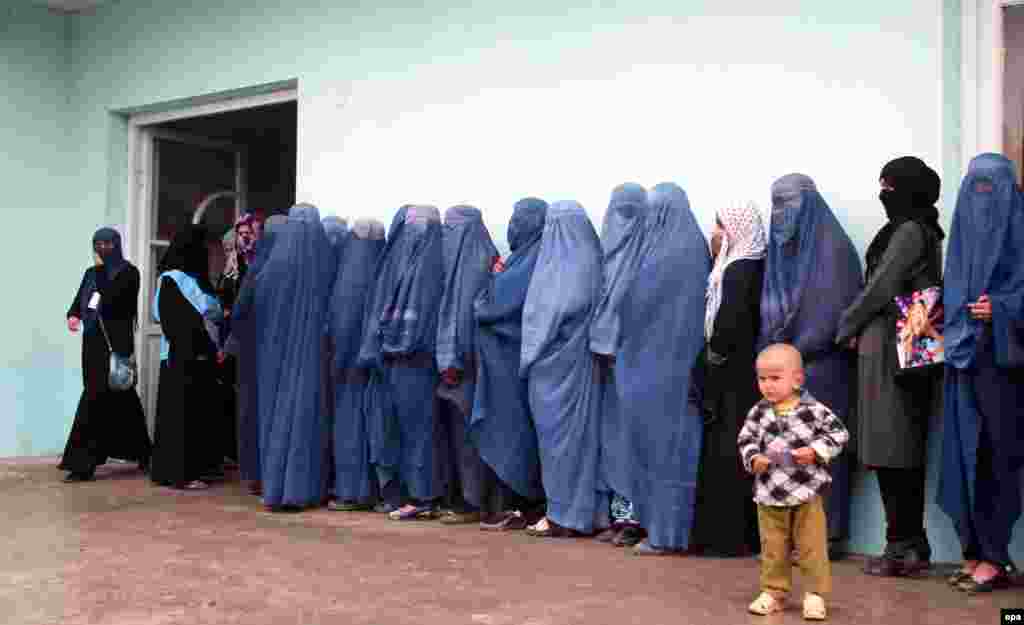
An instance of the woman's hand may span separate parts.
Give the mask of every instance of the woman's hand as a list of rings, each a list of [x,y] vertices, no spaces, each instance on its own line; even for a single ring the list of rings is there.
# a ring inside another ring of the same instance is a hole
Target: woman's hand
[[[81,323],[80,318],[72,316],[67,319],[67,324],[69,331],[73,333],[77,333],[80,331]]]
[[[972,316],[976,320],[988,323],[992,321],[992,306],[991,301],[987,295],[982,295],[976,303],[968,304],[968,308]]]
[[[461,383],[463,375],[463,371],[455,368],[447,368],[441,375],[442,380],[447,386],[452,387],[458,386]]]
[[[751,464],[752,470],[754,474],[762,474],[766,472],[771,468],[772,462],[766,455],[758,454],[752,459]]]
[[[807,466],[815,463],[817,459],[817,455],[813,448],[809,447],[803,447],[793,451],[792,454],[793,460],[799,465]]]

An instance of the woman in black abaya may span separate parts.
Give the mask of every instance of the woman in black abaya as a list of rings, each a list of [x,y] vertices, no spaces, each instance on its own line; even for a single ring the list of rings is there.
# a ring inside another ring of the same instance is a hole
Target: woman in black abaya
[[[92,480],[97,466],[104,464],[109,456],[136,462],[144,471],[149,463],[151,447],[141,402],[135,388],[117,392],[110,390],[108,383],[110,350],[104,334],[104,328],[111,348],[120,355],[129,357],[134,351],[133,332],[137,317],[137,301],[140,284],[140,272],[124,258],[119,234],[111,228],[101,228],[93,237],[95,265],[86,270],[74,299],[66,314],[69,331],[83,334],[82,351],[83,391],[76,413],[74,422],[59,468],[69,472],[64,482],[72,483]]]
[[[209,485],[201,478],[217,472],[223,455],[216,425],[224,419],[225,401],[216,380],[216,332],[214,322],[223,315],[215,290],[209,280],[209,264],[205,229],[200,226],[191,226],[177,235],[162,260],[155,308],[163,333],[158,401],[152,469],[152,478],[155,483],[190,490],[203,490]]]

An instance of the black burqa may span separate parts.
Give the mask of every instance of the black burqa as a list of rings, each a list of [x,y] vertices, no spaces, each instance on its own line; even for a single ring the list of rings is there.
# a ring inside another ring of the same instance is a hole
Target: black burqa
[[[81,319],[83,337],[81,358],[84,388],[76,412],[74,421],[59,468],[79,475],[90,475],[110,457],[134,461],[145,467],[149,462],[151,447],[142,405],[135,388],[119,392],[108,389],[109,351],[99,321],[101,316],[114,351],[122,355],[134,354],[133,333],[137,319],[137,303],[140,284],[140,272],[123,257],[120,235],[114,229],[104,228],[97,231],[93,238],[93,247],[102,242],[112,244],[100,254],[104,265],[87,269],[65,317]]]
[[[159,267],[161,274],[156,301],[156,307],[163,334],[169,345],[169,356],[161,363],[158,393],[151,478],[157,484],[182,487],[217,468],[224,445],[225,424],[232,423],[223,394],[216,378],[216,347],[208,332],[203,318],[191,299],[206,297],[215,299],[216,291],[209,281],[206,230],[200,226],[191,226],[175,236]],[[178,281],[168,272],[180,272]]]

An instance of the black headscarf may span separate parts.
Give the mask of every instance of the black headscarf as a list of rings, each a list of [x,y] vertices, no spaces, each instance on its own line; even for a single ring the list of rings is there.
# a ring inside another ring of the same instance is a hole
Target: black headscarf
[[[187,274],[196,280],[201,290],[214,296],[215,290],[209,278],[209,252],[207,246],[207,229],[200,225],[190,225],[175,236],[161,261],[159,268],[160,273],[177,270]]]
[[[866,256],[867,276],[871,276],[884,255],[893,234],[899,226],[908,221],[918,222],[938,240],[944,239],[945,234],[939,223],[939,213],[935,205],[940,195],[941,180],[937,173],[918,157],[906,156],[891,161],[883,167],[880,176],[892,189],[880,191],[879,198],[886,211],[889,221],[878,233],[868,248]]]
[[[99,242],[103,242],[112,244],[112,248],[103,252],[100,256],[103,261],[103,273],[107,280],[113,280],[123,268],[128,265],[128,261],[124,258],[120,234],[114,228],[104,227],[96,231],[93,237],[93,245]]]

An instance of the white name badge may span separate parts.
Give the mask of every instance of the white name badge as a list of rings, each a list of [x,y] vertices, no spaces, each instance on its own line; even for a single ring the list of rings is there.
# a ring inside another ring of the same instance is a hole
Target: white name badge
[[[91,297],[88,304],[88,308],[91,310],[97,310],[100,300],[100,295],[98,292],[94,292]]]

